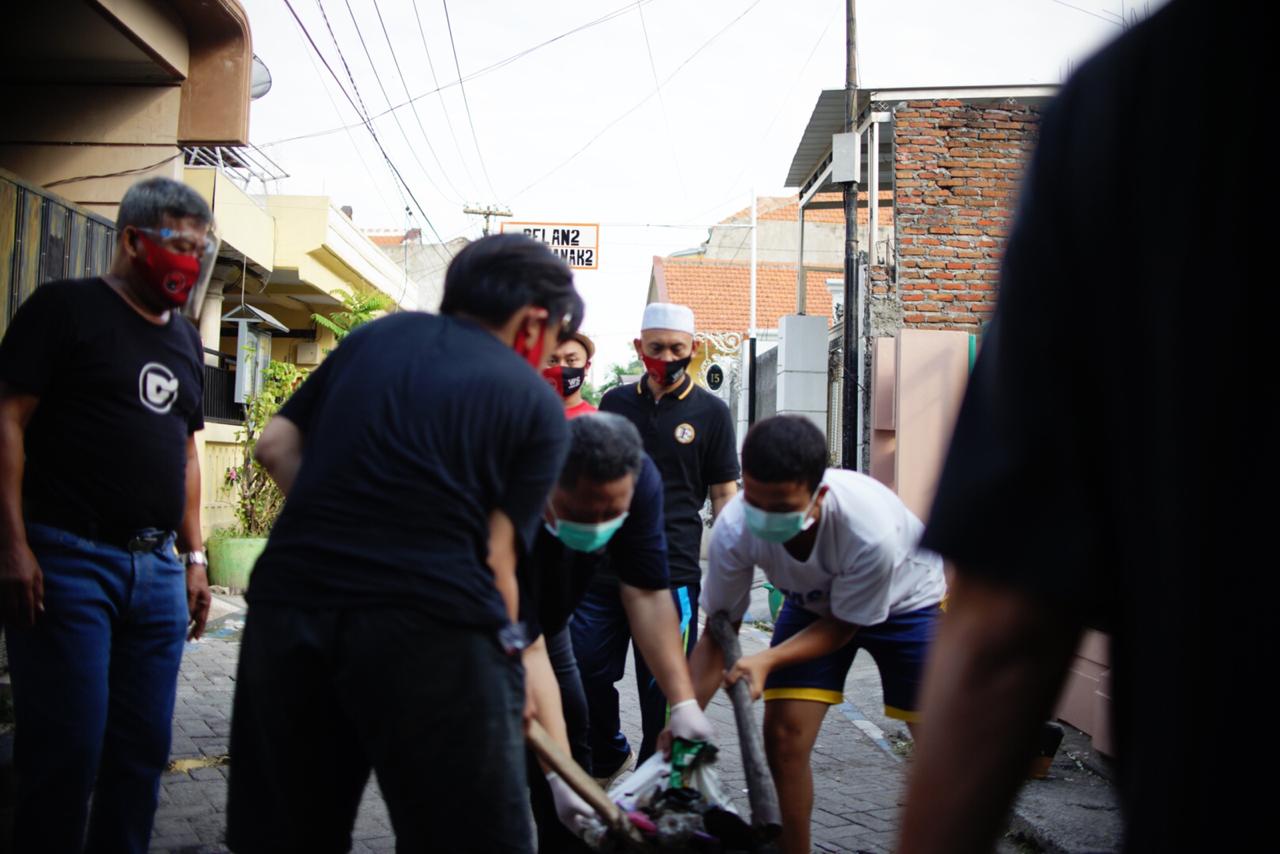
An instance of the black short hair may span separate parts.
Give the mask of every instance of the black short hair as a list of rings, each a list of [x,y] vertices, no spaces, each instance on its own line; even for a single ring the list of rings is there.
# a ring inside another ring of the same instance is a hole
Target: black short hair
[[[465,315],[494,327],[501,327],[521,308],[531,305],[547,309],[553,322],[564,319],[563,331],[576,331],[583,317],[583,301],[575,290],[570,268],[544,245],[523,235],[505,234],[486,237],[469,244],[456,255],[447,270],[440,312],[447,315]]]
[[[560,486],[567,489],[574,487],[582,477],[594,483],[606,483],[628,475],[638,475],[643,463],[643,445],[638,431],[628,419],[611,413],[597,413],[572,419],[569,423],[570,450],[559,479]]]
[[[213,215],[208,203],[198,192],[186,184],[165,177],[153,177],[132,185],[121,200],[116,217],[116,228],[121,232],[128,226],[139,228],[155,228],[161,226],[165,215],[177,218],[191,217],[206,223],[212,223]]]
[[[757,422],[748,432],[742,448],[742,466],[744,473],[763,483],[804,482],[814,491],[818,488],[828,464],[828,447],[823,433],[805,416],[779,415]]]

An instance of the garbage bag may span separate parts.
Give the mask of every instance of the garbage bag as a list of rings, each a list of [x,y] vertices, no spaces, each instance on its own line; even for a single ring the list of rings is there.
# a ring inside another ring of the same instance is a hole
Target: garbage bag
[[[607,794],[628,816],[654,850],[671,851],[712,852],[745,850],[746,840],[751,839],[748,825],[742,820],[714,766],[717,749],[712,743],[674,739],[670,760],[657,753],[625,778],[616,783]],[[598,851],[621,851],[603,823],[595,818],[585,821],[583,839]]]

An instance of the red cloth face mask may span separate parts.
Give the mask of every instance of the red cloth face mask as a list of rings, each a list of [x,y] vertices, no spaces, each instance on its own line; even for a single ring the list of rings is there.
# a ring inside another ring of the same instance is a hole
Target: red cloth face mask
[[[139,230],[138,237],[145,250],[144,254],[135,260],[136,267],[150,288],[165,302],[173,307],[182,307],[187,303],[193,288],[199,279],[201,268],[200,259],[194,256],[169,251]]]
[[[649,377],[663,387],[669,386],[681,379],[692,358],[691,354],[679,360],[667,361],[644,355],[642,359]]]
[[[545,342],[546,324],[544,320],[540,325],[535,344],[532,348],[527,343],[523,333],[519,333],[513,346],[514,351],[526,360],[536,371],[541,371],[546,363],[543,355]]]
[[[585,375],[585,369],[580,367],[569,367],[557,365],[544,369],[541,374],[562,398],[568,398],[581,389]]]

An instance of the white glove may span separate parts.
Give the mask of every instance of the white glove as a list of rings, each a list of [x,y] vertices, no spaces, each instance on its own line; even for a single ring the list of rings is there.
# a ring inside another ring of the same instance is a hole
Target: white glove
[[[714,729],[713,725],[700,708],[696,700],[691,698],[677,703],[670,708],[669,727],[673,737],[679,737],[691,741],[711,741],[714,737]]]
[[[575,792],[555,771],[546,773],[545,777],[550,787],[557,815],[562,824],[577,836],[583,831],[579,821],[596,815],[592,807]]]

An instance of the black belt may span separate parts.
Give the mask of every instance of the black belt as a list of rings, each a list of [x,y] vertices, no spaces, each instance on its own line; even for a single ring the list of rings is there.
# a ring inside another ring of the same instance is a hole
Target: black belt
[[[173,532],[154,529],[148,529],[143,532],[136,532],[123,547],[130,552],[147,552],[156,550],[170,540],[174,536]]]
[[[47,525],[66,531],[84,539],[113,546],[134,553],[154,551],[174,536],[174,532],[157,528],[115,528],[95,522],[75,521],[60,519],[38,518],[28,519],[34,523]]]

